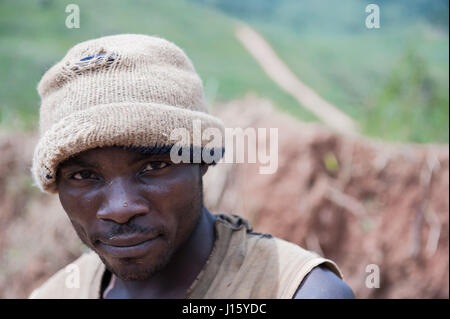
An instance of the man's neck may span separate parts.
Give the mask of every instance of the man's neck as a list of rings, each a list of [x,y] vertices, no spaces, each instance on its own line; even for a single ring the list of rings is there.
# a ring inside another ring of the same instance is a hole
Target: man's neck
[[[216,217],[211,214],[207,209],[203,207],[199,220],[192,234],[186,243],[175,253],[167,266],[153,277],[144,281],[124,281],[112,274],[109,292],[107,297],[132,298],[182,298],[185,294],[204,266],[213,248],[215,238],[214,227]]]

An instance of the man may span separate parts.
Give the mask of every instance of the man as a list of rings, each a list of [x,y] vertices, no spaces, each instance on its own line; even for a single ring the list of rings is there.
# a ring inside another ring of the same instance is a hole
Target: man
[[[190,60],[179,47],[161,38],[128,34],[105,37],[80,43],[71,49],[62,60],[46,72],[37,88],[41,97],[40,126],[41,137],[35,150],[32,171],[36,183],[43,192],[58,193],[62,205],[80,238],[92,251],[83,255],[73,263],[79,277],[78,285],[67,285],[67,272],[61,270],[31,294],[31,298],[353,298],[351,290],[342,280],[342,275],[336,264],[296,245],[268,235],[253,232],[246,220],[236,215],[212,214],[203,206],[202,176],[223,154],[223,140],[207,140],[186,139],[177,144],[170,138],[173,131],[183,127],[192,138],[194,121],[200,121],[203,129],[224,130],[222,121],[208,114],[203,95],[202,83]],[[213,155],[215,160],[196,163],[192,161],[194,152]],[[178,162],[173,159],[188,148],[190,160]]]

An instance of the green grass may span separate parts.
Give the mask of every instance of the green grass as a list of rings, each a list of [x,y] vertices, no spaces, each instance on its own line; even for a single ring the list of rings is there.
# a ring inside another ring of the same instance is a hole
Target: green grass
[[[231,16],[238,17],[251,25],[265,36],[279,55],[301,80],[331,102],[358,121],[364,133],[390,140],[420,142],[448,142],[449,120],[449,77],[448,0],[428,0],[379,0],[381,29],[368,30],[364,23],[367,16],[365,9],[370,0],[348,0],[338,2],[334,0],[275,0],[193,0],[222,10]]]
[[[236,21],[214,10],[181,0],[137,1],[129,2],[115,1],[25,1],[10,0],[0,2],[0,78],[2,85],[0,89],[0,120],[1,126],[11,130],[21,130],[36,129],[39,109],[39,98],[35,87],[45,71],[64,56],[69,48],[81,41],[101,36],[120,33],[141,33],[161,36],[168,39],[183,48],[194,64],[204,83],[207,100],[211,103],[243,97],[249,90],[270,99],[280,108],[297,117],[307,120],[316,119],[313,115],[299,107],[294,99],[275,86],[257,64],[248,54],[234,36],[233,32]],[[65,24],[66,15],[65,8],[68,3],[77,3],[80,8],[80,29],[66,29]]]
[[[266,17],[253,16],[247,22],[264,35],[279,55],[302,81],[356,120],[366,134],[394,141],[431,142],[449,143],[449,73],[449,50],[448,29],[440,29],[428,19],[411,18],[401,5],[395,5],[388,1],[382,3],[382,28],[370,31],[363,26],[365,1],[354,1],[335,7],[326,2],[305,1],[301,3],[284,0],[283,5]],[[61,59],[69,48],[81,41],[105,35],[121,33],[143,33],[165,37],[184,49],[193,62],[204,83],[206,97],[210,103],[238,98],[250,91],[272,100],[278,108],[298,118],[308,121],[317,119],[271,81],[233,35],[238,20],[209,6],[201,6],[198,1],[175,0],[131,1],[43,1],[5,0],[0,3],[0,125],[9,129],[36,129],[39,106],[36,85],[46,69]],[[65,25],[65,6],[70,3],[79,4],[81,13],[81,29],[67,29]],[[414,18],[421,14],[417,8]]]
[[[449,82],[448,37],[424,24],[406,29],[342,34],[338,37],[330,34],[310,33],[295,33],[291,31],[255,24],[254,27],[260,30],[276,50],[279,55],[304,82],[315,90],[323,97],[357,120],[361,125],[364,133],[389,140],[421,142],[438,142],[449,143],[449,101],[448,94]],[[283,33],[283,37],[278,36]]]

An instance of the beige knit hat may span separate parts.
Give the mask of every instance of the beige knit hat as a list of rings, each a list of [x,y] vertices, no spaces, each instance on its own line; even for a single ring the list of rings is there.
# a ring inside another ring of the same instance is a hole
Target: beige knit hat
[[[193,65],[182,49],[162,38],[143,35],[125,34],[104,37],[80,43],[71,48],[64,58],[45,73],[38,86],[38,91],[41,98],[40,117],[40,139],[35,149],[31,171],[38,187],[44,192],[57,193],[56,171],[60,163],[71,156],[88,149],[106,146],[166,147],[175,144],[169,137],[173,129],[184,128],[191,133],[191,147],[209,147],[222,150],[223,141],[210,142],[202,140],[200,145],[196,145],[192,133],[194,120],[200,120],[202,132],[207,128],[217,128],[223,133],[224,128],[221,120],[208,114],[207,107],[204,97],[202,82]]]

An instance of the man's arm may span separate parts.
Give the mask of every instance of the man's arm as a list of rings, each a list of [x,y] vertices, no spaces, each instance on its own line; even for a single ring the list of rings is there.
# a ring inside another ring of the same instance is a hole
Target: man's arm
[[[325,266],[319,266],[312,269],[304,279],[297,290],[294,296],[294,299],[351,299],[355,298],[351,288],[334,273]]]

